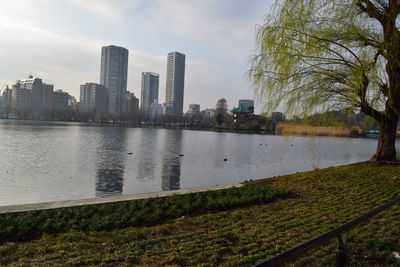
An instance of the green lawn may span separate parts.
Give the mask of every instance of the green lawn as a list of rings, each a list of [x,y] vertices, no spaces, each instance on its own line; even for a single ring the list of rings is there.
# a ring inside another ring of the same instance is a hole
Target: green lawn
[[[215,265],[236,266],[248,266],[283,252],[330,230],[400,195],[400,166],[394,165],[363,164],[331,168],[282,177],[253,184],[233,193],[242,202],[222,201],[218,207],[209,208],[189,209],[193,201],[188,200],[186,214],[173,219],[156,217],[155,222],[148,221],[141,226],[116,225],[103,228],[109,230],[81,230],[91,223],[80,224],[82,214],[75,219],[82,228],[73,229],[69,220],[58,214],[52,222],[57,224],[57,218],[61,218],[69,227],[58,229],[58,233],[38,235],[32,235],[33,240],[22,242],[18,233],[23,233],[23,227],[15,227],[16,235],[3,235],[9,241],[0,244],[0,265],[29,265],[44,266],[65,265],[78,266],[82,265],[127,266],[211,266]],[[349,245],[351,252],[351,266],[400,266],[400,261],[393,258],[391,251],[400,251],[400,212],[399,203],[350,232]],[[332,266],[334,263],[336,239],[291,262],[287,266]],[[0,230],[7,234],[1,221],[7,217],[11,228],[19,225],[21,217],[14,215],[0,216]],[[248,190],[260,191],[265,189],[269,197],[246,202],[252,194],[247,194]],[[25,217],[38,227],[37,214]],[[110,211],[104,207],[100,209],[106,216]],[[48,220],[52,213],[46,213],[42,219]],[[178,195],[177,203],[185,203]],[[123,210],[118,210],[118,216],[123,215]],[[151,213],[153,209],[146,209]],[[240,207],[234,208],[237,203]],[[133,213],[128,216],[135,217]]]

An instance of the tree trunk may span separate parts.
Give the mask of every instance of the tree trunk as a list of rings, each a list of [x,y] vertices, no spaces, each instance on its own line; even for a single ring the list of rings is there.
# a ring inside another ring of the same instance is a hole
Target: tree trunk
[[[380,129],[379,135],[378,144],[376,153],[371,160],[374,161],[396,161],[396,155],[395,142],[397,127],[398,118],[389,121],[385,121],[379,124],[379,131]]]

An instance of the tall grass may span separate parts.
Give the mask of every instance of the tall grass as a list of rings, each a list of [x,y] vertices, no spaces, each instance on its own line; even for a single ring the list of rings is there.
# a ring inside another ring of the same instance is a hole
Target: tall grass
[[[276,130],[275,135],[283,135],[288,136],[286,135],[309,136],[321,136],[344,137],[351,137],[357,135],[357,130],[343,127],[338,127],[328,126],[330,127],[322,126],[314,126],[303,124],[281,123],[276,126]]]
[[[6,241],[23,241],[30,240],[39,236],[44,233],[54,233],[65,232],[69,230],[89,231],[112,230],[132,226],[151,225],[159,223],[168,219],[195,214],[224,210],[270,201],[274,198],[287,195],[288,191],[272,188],[267,185],[247,185],[237,188],[231,188],[223,190],[194,193],[183,195],[178,195],[149,199],[136,200],[114,203],[95,205],[26,212],[0,214],[0,243]]]

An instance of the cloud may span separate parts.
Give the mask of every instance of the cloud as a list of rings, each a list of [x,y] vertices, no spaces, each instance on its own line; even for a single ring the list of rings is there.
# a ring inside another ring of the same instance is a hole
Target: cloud
[[[254,25],[260,22],[268,4],[260,0],[249,1],[227,0],[214,1],[210,0],[195,1],[161,0],[66,0],[62,1],[42,0],[20,0],[16,4],[9,1],[0,1],[0,61],[0,87],[4,81],[10,84],[16,80],[24,78],[30,73],[41,78],[46,82],[55,84],[55,89],[64,89],[79,98],[79,85],[85,82],[99,82],[101,46],[111,44],[121,45],[130,49],[130,56],[128,78],[128,88],[140,98],[141,73],[147,71],[160,73],[160,103],[165,101],[165,79],[167,55],[168,51],[180,51],[186,53],[185,111],[190,103],[200,103],[202,108],[214,107],[218,98],[226,97],[231,108],[236,104],[238,98],[252,98],[252,92],[244,75],[247,65],[245,60],[253,48],[254,32]]]
[[[72,4],[78,7],[78,8],[82,8],[104,18],[110,19],[114,21],[117,20],[119,21],[125,18],[129,10],[135,9],[140,6],[143,0],[67,0]]]
[[[162,32],[178,37],[183,40],[199,44],[208,49],[210,53],[221,55],[225,57],[232,58],[242,63],[251,51],[254,35],[255,24],[260,21],[265,12],[260,6],[263,6],[260,1],[248,1],[244,2],[232,1],[224,1],[204,0],[200,1],[160,0],[154,0],[150,8],[145,11],[144,21],[143,25],[157,32]],[[237,4],[241,8],[232,8]]]

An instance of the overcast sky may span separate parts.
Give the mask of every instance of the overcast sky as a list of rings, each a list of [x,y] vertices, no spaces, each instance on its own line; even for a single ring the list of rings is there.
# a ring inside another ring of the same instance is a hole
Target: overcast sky
[[[101,47],[107,45],[118,45],[129,49],[128,90],[134,92],[140,99],[141,73],[148,71],[160,73],[159,103],[165,103],[165,79],[167,54],[171,51],[178,51],[186,54],[186,66],[184,112],[192,102],[200,104],[202,109],[214,107],[219,98],[226,97],[230,109],[236,104],[239,98],[253,99],[254,95],[245,74],[248,69],[247,58],[254,53],[255,43],[255,24],[262,24],[265,14],[269,12],[273,0],[56,0],[0,0],[0,87],[5,83],[10,85],[19,79],[24,79],[30,74],[43,79],[47,83],[53,83],[56,89],[62,89],[79,98],[79,85],[88,82],[99,82]]]

